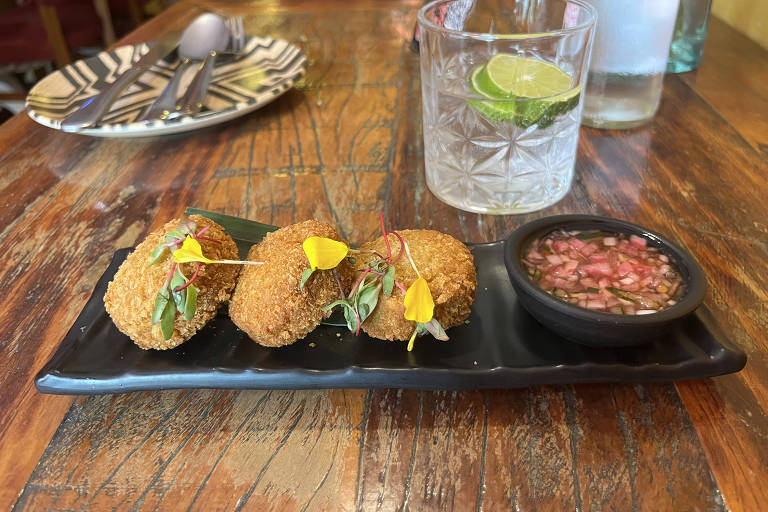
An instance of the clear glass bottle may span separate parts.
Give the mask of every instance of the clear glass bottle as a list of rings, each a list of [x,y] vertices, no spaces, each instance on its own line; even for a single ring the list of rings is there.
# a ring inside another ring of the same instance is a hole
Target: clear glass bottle
[[[598,9],[598,21],[585,97],[582,124],[598,128],[615,129],[630,128],[644,124],[651,120],[658,108],[669,49],[678,8],[678,0],[591,0],[592,5]]]

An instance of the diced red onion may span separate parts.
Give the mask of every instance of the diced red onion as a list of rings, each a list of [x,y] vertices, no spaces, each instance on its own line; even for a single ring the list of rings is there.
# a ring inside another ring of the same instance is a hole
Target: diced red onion
[[[631,234],[629,238],[630,243],[639,249],[645,249],[647,245],[647,240],[634,234]]]
[[[546,256],[547,261],[551,264],[554,265],[558,265],[562,264],[562,260],[560,256],[555,254],[551,254]]]
[[[675,304],[682,291],[682,279],[678,271],[670,265],[668,256],[660,253],[657,248],[648,246],[646,239],[635,235],[616,234],[605,235],[599,232],[556,231],[546,238],[535,242],[529,248],[523,261],[533,278],[541,288],[566,301],[592,310],[627,314],[648,314]]]

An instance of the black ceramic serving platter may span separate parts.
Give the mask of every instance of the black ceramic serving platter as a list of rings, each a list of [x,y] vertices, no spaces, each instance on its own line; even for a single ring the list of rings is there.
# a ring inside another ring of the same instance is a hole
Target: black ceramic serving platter
[[[293,345],[280,348],[261,348],[235,327],[224,310],[192,339],[175,349],[166,351],[143,351],[117,330],[104,309],[103,298],[108,283],[131,249],[119,250],[98,282],[90,299],[52,358],[35,378],[40,392],[60,394],[102,394],[134,391],[188,388],[259,389],[364,388],[386,387],[449,390],[523,387],[536,385],[584,382],[632,382],[667,381],[708,377],[739,371],[746,363],[746,355],[728,341],[706,308],[702,307],[659,339],[645,345],[619,348],[593,348],[569,342],[543,327],[519,305],[504,265],[504,242],[470,245],[478,272],[477,298],[468,323],[448,330],[450,341],[442,342],[426,336],[418,339],[412,352],[406,352],[406,343],[383,341],[347,332],[343,327],[323,325]],[[267,232],[277,228],[232,217],[193,210],[187,212],[207,215],[224,226],[238,243],[242,255]]]

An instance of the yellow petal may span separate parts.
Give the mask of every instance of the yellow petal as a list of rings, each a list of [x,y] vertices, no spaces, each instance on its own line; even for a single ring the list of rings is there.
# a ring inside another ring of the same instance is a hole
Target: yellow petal
[[[214,263],[214,261],[203,256],[201,246],[199,242],[187,235],[181,247],[173,252],[173,261],[177,263],[201,262],[204,263]]]
[[[407,351],[412,351],[414,344],[414,342],[418,332],[418,329],[415,329],[411,337],[407,346]]]
[[[315,270],[319,269],[324,270],[333,269],[347,256],[349,249],[345,243],[322,237],[313,236],[306,239],[303,243],[303,249],[309,261],[311,269]]]
[[[406,319],[420,323],[427,323],[432,319],[434,311],[434,302],[427,281],[422,277],[418,277],[408,289],[405,295],[404,302],[405,310],[404,315]]]

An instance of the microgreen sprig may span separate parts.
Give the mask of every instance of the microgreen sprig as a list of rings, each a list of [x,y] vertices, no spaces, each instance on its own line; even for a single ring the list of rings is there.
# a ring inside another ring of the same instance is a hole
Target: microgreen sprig
[[[337,306],[342,306],[348,329],[359,334],[362,323],[368,318],[378,304],[379,296],[382,291],[387,297],[391,295],[395,285],[405,293],[405,287],[395,279],[395,263],[403,253],[402,237],[394,231],[386,232],[383,217],[380,211],[380,219],[381,227],[387,249],[387,255],[383,256],[374,250],[349,250],[346,256],[364,253],[373,254],[377,257],[369,263],[367,268],[359,270],[361,273],[346,298],[342,292],[340,300],[335,301],[322,309],[327,311]],[[391,232],[401,241],[401,247],[396,257],[392,258],[392,252],[388,237]]]
[[[324,307],[325,312],[341,305],[349,331],[359,334],[362,324],[376,308],[381,292],[390,297],[396,286],[404,295],[404,318],[417,323],[407,347],[408,351],[412,350],[416,336],[429,332],[436,338],[442,340],[448,339],[445,331],[434,316],[434,302],[427,282],[421,275],[412,257],[408,244],[397,231],[386,231],[383,214],[379,212],[380,225],[386,248],[386,257],[374,250],[353,250],[343,243],[328,238],[310,237],[304,241],[303,248],[310,265],[302,274],[298,288],[303,289],[309,279],[317,269],[332,270],[339,286],[341,298]],[[375,257],[368,264],[366,268],[359,269],[360,275],[346,297],[335,268],[346,258],[354,262],[353,255],[361,253],[373,254]],[[395,264],[401,257],[404,252],[418,277],[407,290],[397,279]],[[389,239],[390,234],[394,235],[400,245],[397,255],[393,256],[392,246]]]
[[[198,290],[193,284],[199,274],[202,263],[238,264],[248,264],[259,265],[263,262],[227,260],[210,260],[203,255],[199,240],[203,240],[219,244],[221,241],[203,235],[211,228],[207,226],[196,232],[196,223],[184,216],[180,222],[178,228],[170,231],[165,235],[164,240],[153,252],[148,266],[155,265],[164,259],[166,251],[171,251],[173,256],[169,270],[163,285],[156,295],[151,318],[153,325],[160,323],[160,329],[164,339],[170,339],[173,335],[176,312],[182,315],[186,321],[190,321],[196,313]],[[182,272],[180,263],[196,263],[192,276],[188,279]]]

